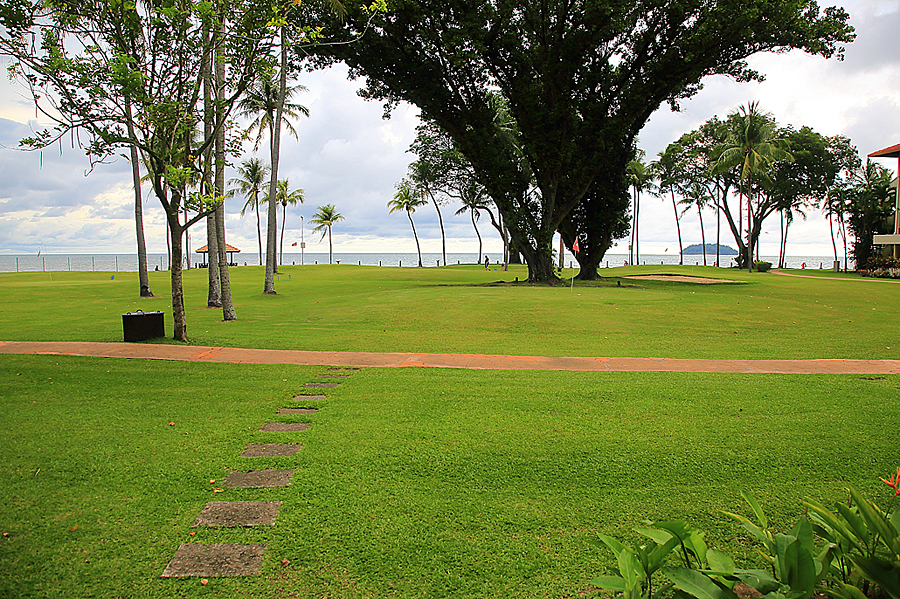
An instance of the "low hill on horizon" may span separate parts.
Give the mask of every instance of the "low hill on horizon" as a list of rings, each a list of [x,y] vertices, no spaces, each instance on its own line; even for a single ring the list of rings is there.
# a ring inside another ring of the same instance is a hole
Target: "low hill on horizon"
[[[693,244],[683,249],[683,255],[699,255],[703,254],[703,244]],[[732,256],[738,255],[737,250],[726,245],[719,245],[719,255]],[[716,244],[706,244],[706,255],[716,254]]]

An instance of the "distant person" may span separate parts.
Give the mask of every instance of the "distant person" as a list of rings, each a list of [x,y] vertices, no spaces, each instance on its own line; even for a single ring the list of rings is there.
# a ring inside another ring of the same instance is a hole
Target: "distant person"
[[[806,268],[806,263],[804,262],[801,264],[801,268],[804,269]]]
[[[487,255],[486,255],[484,259],[484,263],[486,271],[487,270],[489,270],[489,259]]]

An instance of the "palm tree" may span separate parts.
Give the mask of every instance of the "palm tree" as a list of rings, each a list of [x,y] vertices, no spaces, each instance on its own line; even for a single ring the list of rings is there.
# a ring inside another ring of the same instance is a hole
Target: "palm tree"
[[[465,185],[461,186],[459,190],[462,207],[455,212],[455,215],[461,215],[468,211],[479,242],[478,258],[477,263],[482,264],[482,239],[476,223],[480,216],[480,210],[487,210],[485,202],[485,194],[483,188],[473,179],[469,179]]]
[[[327,205],[318,207],[316,212],[310,220],[310,223],[315,225],[312,230],[317,231],[326,230],[323,234],[322,239],[327,232],[329,240],[329,264],[332,264],[332,226],[338,222],[344,220],[344,216],[336,212],[334,204]]]
[[[280,254],[279,263],[283,264],[283,240],[286,218],[286,207],[289,205],[295,206],[305,202],[304,189],[297,189],[290,192],[288,179],[278,181],[277,200],[281,205],[283,209],[282,222],[282,228],[280,238]]]
[[[751,102],[746,107],[740,106],[740,113],[731,114],[729,138],[718,159],[715,170],[720,172],[739,167],[740,182],[747,181],[746,187],[742,185],[741,195],[746,189],[748,222],[747,267],[749,272],[753,272],[753,242],[752,207],[754,174],[764,181],[769,179],[766,171],[771,163],[777,160],[792,160],[791,154],[787,150],[787,141],[776,137],[776,123],[770,114],[759,110],[758,102]]]
[[[260,266],[262,263],[262,250],[261,225],[259,211],[259,195],[266,181],[269,170],[258,158],[254,157],[243,161],[237,171],[239,176],[228,181],[228,185],[237,185],[237,189],[229,191],[227,195],[232,196],[239,191],[247,200],[239,215],[244,216],[248,208],[252,208],[256,214],[258,237]]]
[[[417,207],[423,206],[426,202],[423,194],[418,194],[414,193],[409,182],[405,179],[397,185],[397,191],[387,205],[390,209],[389,214],[402,210],[406,212],[409,219],[417,246],[418,258],[418,266],[422,268],[422,262],[420,246],[417,236],[413,220],[411,215]]]
[[[629,260],[630,264],[639,263],[639,223],[640,195],[641,191],[649,190],[652,180],[652,176],[648,171],[644,160],[645,152],[639,149],[636,154],[635,159],[630,161],[626,167],[626,175],[630,185],[634,193],[634,207],[632,221],[632,228],[631,243],[629,247]]]
[[[276,268],[276,235],[277,181],[280,151],[280,137],[282,125],[297,138],[296,131],[285,116],[297,118],[302,114],[308,116],[309,112],[305,107],[288,102],[291,96],[306,89],[302,86],[287,86],[287,58],[289,41],[285,28],[280,27],[280,66],[276,83],[271,73],[260,75],[256,82],[246,93],[239,106],[242,115],[251,117],[256,115],[248,131],[257,131],[257,148],[261,139],[263,130],[267,130],[269,135],[270,155],[270,178],[269,182],[266,257],[266,269],[264,287],[264,293],[275,294],[274,275]]]
[[[682,185],[680,166],[681,156],[684,150],[682,146],[676,143],[672,143],[667,146],[666,150],[658,155],[658,159],[650,165],[650,171],[655,179],[659,180],[657,190],[654,194],[658,197],[664,198],[666,193],[670,194],[675,216],[679,248],[679,264],[683,264],[683,245],[680,227],[680,217],[675,196],[676,191],[681,191]]]

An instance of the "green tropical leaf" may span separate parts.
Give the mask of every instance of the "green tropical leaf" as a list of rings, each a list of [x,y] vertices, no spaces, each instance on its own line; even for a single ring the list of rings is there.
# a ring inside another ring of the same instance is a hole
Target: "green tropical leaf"
[[[626,588],[626,580],[617,576],[601,576],[591,580],[590,584],[594,586],[608,591],[619,592],[624,592]]]
[[[671,580],[675,587],[699,599],[734,599],[735,595],[731,592],[719,586],[711,579],[707,576],[695,570],[677,567],[667,567],[662,569],[663,573]]]
[[[734,575],[735,565],[730,556],[716,549],[710,549],[707,554],[708,564],[710,569],[720,572],[726,575]]]
[[[741,491],[741,495],[745,501],[749,504],[760,526],[764,529],[768,527],[768,520],[758,502],[752,495],[745,491]]]

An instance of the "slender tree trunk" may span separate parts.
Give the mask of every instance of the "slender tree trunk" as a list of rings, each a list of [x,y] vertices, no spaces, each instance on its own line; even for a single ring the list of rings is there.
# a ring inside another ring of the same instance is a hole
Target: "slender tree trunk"
[[[719,196],[720,192],[718,182],[716,184],[716,200],[717,218],[716,241],[716,267],[721,267],[720,256],[720,242],[721,220],[721,206],[719,202]]]
[[[225,190],[225,128],[224,115],[221,108],[221,103],[224,99],[224,72],[225,68],[224,59],[221,52],[217,50],[215,64],[216,95],[217,99],[215,149],[215,195],[220,198],[224,198]],[[231,321],[236,319],[236,313],[232,300],[226,248],[224,201],[217,206],[215,213],[221,299],[224,321]],[[221,39],[225,34],[224,21],[220,31]]]
[[[168,265],[170,271],[172,268],[172,255],[171,234],[169,222],[167,217],[166,221],[166,225],[167,253]],[[835,257],[836,255],[836,249],[835,251]]]
[[[264,294],[275,294],[274,275],[277,269],[275,251],[276,247],[277,217],[277,205],[276,201],[278,172],[280,152],[280,136],[286,92],[287,76],[287,51],[285,30],[282,25],[280,32],[281,50],[278,99],[274,122],[270,131],[271,171],[268,204],[267,235],[266,268]]]
[[[256,214],[258,237],[258,245],[259,251],[258,255],[259,265],[261,266],[264,264],[263,259],[262,238],[261,235],[261,226],[259,209],[259,205],[258,190],[254,190],[254,199],[253,197],[254,209]]]
[[[476,209],[470,210],[470,214],[474,230],[478,239],[479,244],[478,257],[478,264],[481,265],[482,247],[482,239],[479,231],[476,224]]]
[[[682,238],[680,228],[680,220],[678,214],[677,205],[675,199],[674,188],[671,192],[671,197],[675,214],[676,224],[679,246],[679,264],[683,266],[683,249]]]
[[[630,238],[628,258],[629,262],[633,264],[634,260],[634,251],[636,235],[638,209],[637,190],[633,185],[633,190],[635,195],[633,203],[634,207],[633,211],[631,227],[631,236]]]
[[[333,264],[332,263],[333,253],[332,236],[331,231],[331,227],[332,226],[328,225],[329,248],[329,265]]]
[[[140,292],[140,297],[154,297],[149,282],[145,236],[143,223],[141,181],[139,157],[137,147],[132,144],[130,148],[133,182],[135,194],[135,220]],[[130,138],[135,139],[130,99],[127,94],[124,99],[127,117],[127,127]]]
[[[284,264],[283,259],[283,241],[285,227],[286,217],[286,204],[284,204],[283,207],[282,224],[279,245],[279,264],[282,265]]]
[[[189,229],[186,228],[184,232],[184,250],[186,266],[186,270],[191,270],[190,244],[190,236]],[[185,208],[184,213],[185,222],[189,222],[189,217],[187,208]],[[184,192],[183,197],[187,194]]]
[[[407,215],[411,224],[412,230],[414,234],[414,238],[417,246],[418,262],[418,266],[422,268],[422,260],[420,246],[416,231],[415,229],[413,220],[409,211],[407,211]]]
[[[443,263],[445,267],[447,260],[446,257],[446,243],[445,232],[443,223],[442,216],[439,206],[434,195],[429,192],[429,196],[430,196],[434,205],[438,215],[441,232],[442,242],[442,253]],[[421,257],[420,260],[421,263]]]
[[[634,256],[636,261],[639,262],[640,260],[639,247],[639,224],[640,202],[640,191],[636,191],[636,204],[634,229]]]
[[[701,207],[699,201],[697,205],[698,209],[698,214],[700,223],[703,257],[704,266],[707,266],[706,246],[705,239],[705,233],[702,216],[702,212]]]

